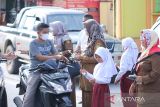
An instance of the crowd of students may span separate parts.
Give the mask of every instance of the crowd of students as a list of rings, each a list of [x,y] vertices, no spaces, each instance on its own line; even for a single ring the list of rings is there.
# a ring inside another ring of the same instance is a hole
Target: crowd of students
[[[141,51],[139,51],[138,47],[133,39],[129,37],[122,39],[122,43],[123,53],[120,62],[119,71],[117,75],[115,81],[116,85],[120,80],[121,95],[123,99],[128,97],[135,98],[135,97],[145,99],[142,101],[138,101],[134,100],[130,101],[126,101],[122,100],[124,107],[159,107],[159,93],[160,89],[158,85],[160,80],[160,69],[159,64],[160,64],[159,60],[160,54],[160,46],[158,34],[154,31],[150,29],[143,29],[140,35],[141,47]],[[104,41],[103,31],[101,29],[100,25],[93,19],[89,19],[83,23],[85,27],[83,31],[85,31],[84,35],[79,35],[83,38],[88,38],[86,44],[82,44],[87,48],[75,57],[81,62],[82,67],[81,71],[82,75],[80,81],[82,92],[82,107],[111,107],[110,101],[105,100],[105,97],[110,96],[110,91],[108,85],[110,83],[112,76],[116,74],[117,70],[115,69],[115,65],[113,61],[111,53],[106,48]],[[128,79],[128,76],[133,73],[132,70],[135,66],[135,80]],[[83,36],[86,35],[87,37]]]

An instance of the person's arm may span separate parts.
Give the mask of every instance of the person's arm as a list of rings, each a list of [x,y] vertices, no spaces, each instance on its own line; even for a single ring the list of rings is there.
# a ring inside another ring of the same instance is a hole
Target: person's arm
[[[42,55],[38,48],[36,46],[34,42],[31,42],[30,45],[29,51],[31,56],[36,57],[37,60],[41,61],[45,61],[49,59],[59,59],[57,60],[63,59],[63,56],[61,55],[56,55],[58,54],[54,55],[56,52],[57,54],[57,52],[54,47],[51,49],[51,54],[53,55]]]
[[[92,74],[87,71],[83,73],[82,73],[84,77],[85,75],[85,78],[89,80],[94,79],[94,78],[93,74]]]
[[[52,55],[50,56],[38,54],[37,56],[36,54],[36,58],[40,61],[45,61],[51,59],[63,60],[64,58],[64,56],[62,55]]]
[[[92,74],[87,71],[86,71],[82,73],[83,75],[83,77],[84,75],[86,79],[87,78],[89,80],[95,80],[95,83],[102,84],[110,83],[111,79],[111,78],[104,77],[102,76],[101,78],[95,79],[93,75],[94,74]]]
[[[160,65],[159,67],[160,63],[160,55],[153,55],[151,58],[151,62],[152,70],[148,75],[142,76],[141,75],[142,79],[142,84],[147,84],[157,81],[160,77]]]
[[[130,67],[129,68],[129,63],[131,59],[129,56],[123,55],[122,56],[120,62],[120,70],[117,75],[115,79],[115,82],[119,81],[124,74],[128,71]]]
[[[63,60],[67,60],[66,57],[65,57],[62,55],[58,54],[57,50],[54,48],[54,45],[51,50],[51,55],[46,56],[48,55],[37,54],[36,57],[39,61],[45,61],[50,59]]]
[[[79,57],[79,58],[82,63],[97,63],[97,62],[94,57],[95,56],[89,57],[85,55],[82,56]],[[104,42],[102,40],[98,39],[99,40],[96,40],[94,47],[94,53],[96,51],[98,47],[106,47]]]

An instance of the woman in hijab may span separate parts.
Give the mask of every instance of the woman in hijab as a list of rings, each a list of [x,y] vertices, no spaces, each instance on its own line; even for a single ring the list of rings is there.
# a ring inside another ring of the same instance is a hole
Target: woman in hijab
[[[93,56],[93,49],[90,48],[94,48],[92,46],[94,45],[97,40],[101,40],[105,44],[104,38],[103,31],[101,27],[98,23],[99,22],[97,22],[93,19],[91,19],[85,22],[84,23],[87,33],[89,37],[88,38],[87,47],[85,51],[84,50],[84,54],[88,55],[89,56]]]
[[[93,19],[90,19],[84,22],[84,23],[86,30],[86,32],[88,35],[87,47],[84,52],[83,51],[81,55],[79,55],[79,54],[75,56],[79,61],[80,59],[82,69],[86,69],[88,71],[92,74],[93,72],[93,70],[97,62],[94,57],[94,53],[98,47],[105,47],[105,42],[104,42],[105,40],[104,39],[103,32],[99,24]],[[81,75],[80,80],[80,87],[82,90],[82,107],[91,107],[92,93],[93,86],[92,85],[88,80]]]
[[[67,33],[67,32],[64,27],[63,23],[60,21],[55,21],[51,23],[50,24],[50,28],[52,32],[52,34],[54,37],[54,44],[56,48],[58,51],[59,52],[65,56],[68,57],[70,56],[70,51],[73,52],[73,47],[71,39]],[[72,89],[73,91],[71,95],[71,99],[73,104],[73,107],[76,107],[76,100],[75,85],[75,80],[73,77],[72,81],[73,85]]]
[[[134,95],[135,90],[137,93],[137,97],[141,99],[139,100],[137,100],[137,107],[159,107],[160,91],[160,85],[159,87],[160,81],[160,47],[158,35],[155,31],[148,29],[144,29],[141,33],[141,34],[140,38],[143,51],[138,59],[138,61],[139,61],[145,58],[146,59],[142,61],[137,65],[136,70],[136,74],[137,74],[135,82],[133,83],[132,84],[129,91],[130,95]]]
[[[91,74],[84,69],[81,70],[82,73],[85,77],[89,79],[90,82],[94,85],[93,90],[92,103],[92,107],[111,107],[110,105],[110,101],[106,99],[106,100],[104,99],[110,96],[110,92],[108,84],[110,83],[111,79],[112,76],[116,74],[117,74],[117,72],[114,62],[112,58],[112,56],[108,49],[107,49],[103,47],[99,47],[96,51],[94,55],[95,58],[98,63],[95,67],[94,69],[93,76],[94,77],[90,78],[87,77],[91,77],[92,74]]]
[[[73,51],[73,47],[71,39],[67,33],[67,32],[64,27],[63,23],[60,21],[55,21],[51,23],[50,24],[50,28],[52,32],[52,34],[54,37],[54,44],[57,50],[66,56],[67,56],[69,52],[67,51],[69,50]]]
[[[122,45],[124,52],[122,55],[120,63],[120,70],[117,76],[116,75],[115,84],[116,84],[120,81],[121,94],[123,98],[125,97],[129,97],[129,89],[133,81],[126,78],[127,77],[128,77],[131,72],[132,67],[136,64],[138,55],[138,48],[136,44],[132,38],[128,37],[122,40]],[[123,103],[124,107],[136,107],[136,102],[128,102],[123,100]]]

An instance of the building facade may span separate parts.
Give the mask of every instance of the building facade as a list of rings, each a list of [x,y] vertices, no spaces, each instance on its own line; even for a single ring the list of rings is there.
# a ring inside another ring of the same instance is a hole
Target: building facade
[[[35,5],[42,6],[60,6],[60,7],[76,9],[84,11],[94,16],[94,20],[95,19],[102,24],[106,26],[107,30],[110,35],[121,39],[129,36],[135,38],[139,38],[139,31],[145,28],[150,28],[156,20],[159,15],[160,17],[160,0],[0,0],[0,24],[2,24],[2,22],[13,22],[15,17],[14,17],[18,12],[21,8],[28,6],[37,6]]]

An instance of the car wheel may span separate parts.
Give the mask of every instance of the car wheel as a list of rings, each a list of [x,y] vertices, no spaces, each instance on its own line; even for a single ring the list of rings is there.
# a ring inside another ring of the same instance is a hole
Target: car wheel
[[[2,105],[1,103],[0,107],[8,107],[7,102],[7,94],[5,88],[2,95]]]
[[[18,60],[18,56],[16,59],[7,61],[7,71],[11,74],[17,74],[19,72],[19,68],[21,65],[21,64]],[[13,52],[14,52],[14,49],[12,45],[8,45],[6,49],[6,53]]]

